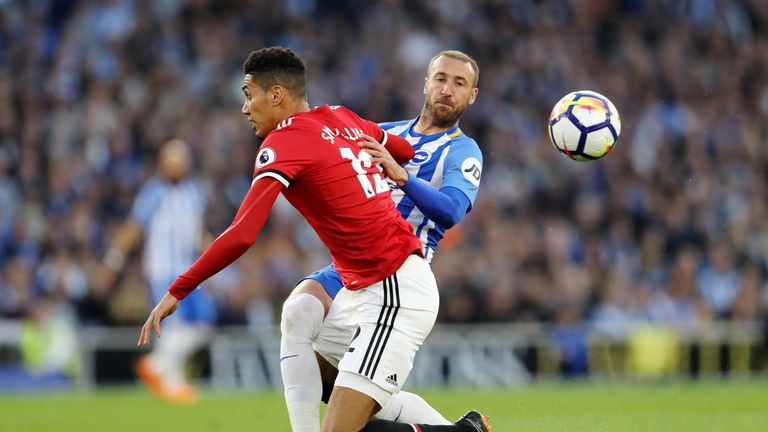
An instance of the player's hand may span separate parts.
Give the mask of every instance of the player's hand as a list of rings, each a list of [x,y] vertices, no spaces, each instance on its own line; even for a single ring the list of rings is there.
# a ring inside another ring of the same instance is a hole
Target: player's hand
[[[385,147],[372,137],[367,135],[362,135],[363,141],[357,142],[371,157],[371,162],[382,165],[385,175],[399,186],[403,186],[408,181],[408,175],[405,169],[400,166],[394,159]]]
[[[137,345],[140,347],[149,343],[150,336],[153,328],[158,338],[161,337],[160,324],[161,320],[175,312],[178,307],[179,301],[167,291],[164,296],[151,312],[148,318],[142,327],[139,339]]]

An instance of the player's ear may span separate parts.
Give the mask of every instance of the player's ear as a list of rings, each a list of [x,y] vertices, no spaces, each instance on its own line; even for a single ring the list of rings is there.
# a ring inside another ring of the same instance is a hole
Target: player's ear
[[[477,87],[474,87],[471,92],[471,94],[468,102],[470,105],[474,103],[478,94],[479,90]]]
[[[279,85],[273,85],[270,89],[269,93],[268,98],[270,102],[273,106],[279,105],[286,96],[286,89]]]
[[[429,81],[429,77],[427,75],[424,79],[424,81],[423,94],[426,95],[428,94],[428,90],[427,89]]]

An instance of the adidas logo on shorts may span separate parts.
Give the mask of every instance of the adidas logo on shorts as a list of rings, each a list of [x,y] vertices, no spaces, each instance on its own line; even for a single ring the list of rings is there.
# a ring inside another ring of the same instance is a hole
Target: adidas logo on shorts
[[[398,385],[397,380],[397,375],[395,374],[393,374],[385,378],[385,381],[390,384],[396,386]]]

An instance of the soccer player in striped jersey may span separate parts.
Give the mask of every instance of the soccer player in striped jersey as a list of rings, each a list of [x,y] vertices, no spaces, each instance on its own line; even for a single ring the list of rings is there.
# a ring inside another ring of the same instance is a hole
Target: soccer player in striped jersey
[[[372,140],[361,143],[375,162],[382,164],[392,189],[392,197],[400,214],[408,221],[421,241],[424,255],[429,262],[446,230],[457,224],[470,209],[476,197],[482,171],[482,155],[475,141],[463,134],[458,125],[459,119],[476,97],[479,68],[472,58],[460,51],[445,51],[434,56],[429,63],[424,88],[425,101],[420,115],[415,119],[380,124],[388,133],[404,137],[413,147],[416,155],[403,167],[398,165],[383,146]],[[327,403],[336,371],[333,359],[345,346],[346,341],[334,331],[343,327],[331,302],[344,285],[334,267],[330,265],[313,273],[299,283],[283,306],[281,326],[281,366],[287,407],[293,430],[307,432],[319,430],[319,396]],[[413,430],[407,423],[421,424],[422,430],[459,430],[468,424],[487,428],[486,418],[472,410],[454,426],[418,395],[402,391],[392,395],[387,404],[373,416],[380,420],[370,422],[365,430]],[[313,351],[317,351],[317,366]],[[404,424],[389,423],[395,420]]]
[[[200,180],[190,176],[191,156],[187,144],[179,140],[172,140],[161,147],[158,159],[158,172],[141,187],[136,197],[129,217],[121,226],[104,258],[106,281],[112,280],[123,267],[126,255],[143,240],[143,271],[153,305],[159,301],[175,278],[192,264],[202,248],[204,234],[204,214],[207,198]],[[169,323],[164,336],[149,354],[142,357],[136,365],[136,372],[156,397],[175,403],[191,403],[197,400],[197,391],[183,376],[185,361],[207,341],[216,319],[216,308],[209,294],[204,290],[198,290],[193,294]]]

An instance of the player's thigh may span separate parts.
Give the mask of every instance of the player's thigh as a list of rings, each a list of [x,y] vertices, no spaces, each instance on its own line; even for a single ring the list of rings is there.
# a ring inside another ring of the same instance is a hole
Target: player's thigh
[[[318,334],[313,341],[313,349],[327,361],[335,369],[346,352],[354,336],[358,321],[358,312],[354,293],[343,288],[338,294],[332,303],[328,311]]]
[[[323,383],[333,383],[338,375],[338,370],[335,365],[331,364],[328,360],[319,353],[316,352],[316,355],[319,368],[320,369],[321,379]]]
[[[377,316],[378,321],[373,321],[370,317],[369,310],[362,311],[360,315],[368,317],[360,319],[359,330],[338,365],[339,373],[335,385],[348,387],[358,390],[370,396],[383,406],[391,395],[400,391],[409,376],[412,369],[415,356],[433,327],[437,315],[436,311],[417,310],[400,308],[392,308],[390,313],[384,305],[384,312],[380,306]],[[357,384],[365,384],[366,381],[371,384],[359,388]],[[350,384],[347,379],[352,379],[355,385]],[[358,380],[361,376],[364,380]]]
[[[434,278],[428,265],[420,257],[412,257],[393,275],[382,282],[353,293],[357,301],[359,327],[343,358],[339,364],[339,375],[336,382],[337,386],[345,386],[367,394],[383,406],[391,394],[399,392],[412,370],[414,357],[433,327],[437,314],[439,299]]]

